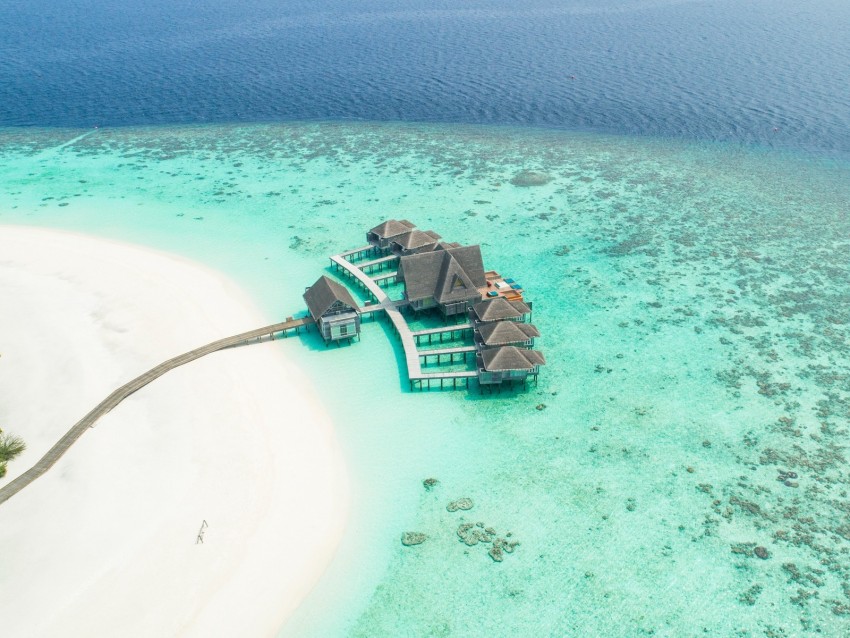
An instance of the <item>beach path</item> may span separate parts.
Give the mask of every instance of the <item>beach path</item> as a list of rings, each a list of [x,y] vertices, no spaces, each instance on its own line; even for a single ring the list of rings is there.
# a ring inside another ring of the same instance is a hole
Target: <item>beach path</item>
[[[94,423],[131,395],[169,371],[212,353],[223,349],[246,344],[266,337],[273,338],[275,334],[281,333],[285,335],[289,330],[296,330],[314,323],[313,318],[305,317],[267,326],[218,340],[167,360],[118,388],[73,426],[68,431],[35,465],[0,489],[0,505],[11,498],[49,470]]]

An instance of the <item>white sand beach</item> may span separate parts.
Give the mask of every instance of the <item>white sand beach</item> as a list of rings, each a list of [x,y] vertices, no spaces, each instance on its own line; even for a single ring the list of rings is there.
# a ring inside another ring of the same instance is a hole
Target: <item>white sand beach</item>
[[[329,419],[296,366],[284,359],[278,341],[220,351],[168,373],[129,398],[87,431],[51,470],[0,507],[0,607],[3,636],[272,636],[314,585],[332,557],[344,529],[348,504],[345,472]],[[281,320],[263,316],[237,287],[219,274],[181,258],[130,245],[65,232],[0,225],[0,428],[23,437],[29,449],[12,463],[0,487],[31,466],[68,429],[114,389],[166,359],[217,339]],[[208,523],[202,545],[195,542],[203,520]]]

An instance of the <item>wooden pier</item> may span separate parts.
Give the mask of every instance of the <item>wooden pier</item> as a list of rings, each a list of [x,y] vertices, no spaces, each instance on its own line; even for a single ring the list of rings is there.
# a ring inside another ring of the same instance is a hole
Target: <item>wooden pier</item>
[[[0,488],[0,504],[6,501],[48,471],[67,451],[96,421],[116,407],[126,398],[169,371],[217,351],[266,339],[274,339],[274,335],[279,334],[285,336],[290,332],[299,333],[301,328],[314,323],[311,317],[296,319],[290,318],[286,321],[218,340],[167,360],[136,378],[116,389],[61,437],[34,466],[7,484]]]
[[[372,244],[368,245],[346,251],[340,254],[339,256],[349,261],[361,258],[367,255],[373,255],[377,254],[377,250]]]
[[[414,378],[410,378],[410,385],[411,389],[431,389],[431,383],[439,381],[439,386],[442,390],[451,380],[451,386],[454,390],[460,385],[468,389],[470,379],[476,378],[477,374],[473,371],[466,372],[421,374]]]
[[[396,282],[398,271],[392,271],[392,272],[377,276],[378,277],[372,277],[373,281],[374,281],[380,285],[386,282],[386,286]]]
[[[389,255],[382,257],[370,261],[357,264],[357,268],[365,273],[367,271],[371,273],[377,267],[380,272],[386,266],[394,265],[400,259],[395,255]]]
[[[418,355],[426,365],[429,357],[436,357],[438,364],[442,363],[442,359],[444,356],[448,357],[450,363],[455,363],[455,356],[466,362],[470,353],[474,359],[476,351],[475,346],[458,346],[460,347],[438,348],[427,350],[419,350]]]
[[[412,334],[417,344],[421,344],[422,341],[427,338],[427,343],[431,344],[434,337],[439,336],[439,341],[443,342],[447,334],[449,340],[462,338],[468,334],[472,335],[472,325],[468,323],[415,331]]]

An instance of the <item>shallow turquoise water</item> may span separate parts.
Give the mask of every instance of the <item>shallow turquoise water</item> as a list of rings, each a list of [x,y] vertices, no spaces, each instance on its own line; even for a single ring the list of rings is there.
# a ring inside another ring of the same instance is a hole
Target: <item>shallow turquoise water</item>
[[[382,322],[367,323],[360,344],[327,349],[312,337],[277,344],[304,367],[331,411],[348,461],[354,492],[353,517],[343,544],[323,582],[282,631],[283,636],[746,636],[847,635],[850,631],[849,503],[846,452],[850,375],[847,340],[850,305],[850,165],[738,147],[493,127],[311,123],[303,124],[98,130],[65,146],[84,131],[3,131],[0,135],[0,221],[76,229],[175,251],[232,274],[275,319],[303,309],[302,291],[328,267],[328,254],[364,243],[364,231],[387,216],[408,218],[450,240],[481,243],[486,266],[517,278],[530,294],[548,363],[538,385],[523,393],[484,396],[463,392],[410,393],[399,374],[397,345]],[[486,546],[461,544],[455,531],[463,521],[482,522],[522,543],[501,564],[491,561]],[[510,183],[523,169],[545,172],[552,180],[529,188]],[[405,549],[398,540],[404,531],[424,531],[430,538],[420,546]],[[464,496],[475,501],[472,511],[449,513],[446,504]],[[797,473],[788,486],[777,480],[779,469]],[[430,492],[421,483],[430,476],[441,482]],[[753,555],[754,546],[767,548],[766,560]]]

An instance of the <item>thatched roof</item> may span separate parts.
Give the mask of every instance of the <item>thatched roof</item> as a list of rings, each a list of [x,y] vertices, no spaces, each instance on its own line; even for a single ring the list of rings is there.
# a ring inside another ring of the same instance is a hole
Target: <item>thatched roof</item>
[[[497,321],[495,322],[483,323],[477,329],[485,345],[491,346],[508,345],[508,344],[525,342],[532,338],[539,337],[540,334],[537,328],[531,324],[521,323],[510,321]]]
[[[450,255],[445,255],[443,261],[435,293],[435,297],[439,303],[449,303],[464,300],[479,294],[475,285],[456,259]]]
[[[485,371],[497,371],[530,370],[535,366],[545,364],[545,359],[539,351],[522,349],[512,346],[505,346],[481,351],[480,354]]]
[[[497,321],[507,319],[517,319],[531,312],[531,309],[524,303],[520,301],[509,301],[500,296],[494,298],[485,300],[475,305],[473,309],[479,320],[484,322]]]
[[[400,257],[399,269],[404,279],[408,300],[413,301],[433,297],[440,303],[447,303],[453,300],[466,299],[478,295],[477,289],[486,285],[482,260],[479,245],[452,248]]]
[[[423,231],[415,229],[399,235],[393,238],[392,243],[397,244],[403,249],[410,250],[436,244],[440,239],[440,235],[432,231]]]
[[[409,232],[415,228],[415,225],[407,220],[398,220],[392,219],[384,222],[371,229],[369,232],[375,234],[381,238],[391,238]]]
[[[524,301],[515,300],[509,302],[517,311],[524,315],[531,313],[531,307],[523,302]]]
[[[354,310],[359,311],[358,305],[350,293],[347,288],[326,276],[322,275],[303,295],[308,307],[308,309],[313,319],[317,321],[336,301],[340,301]]]

